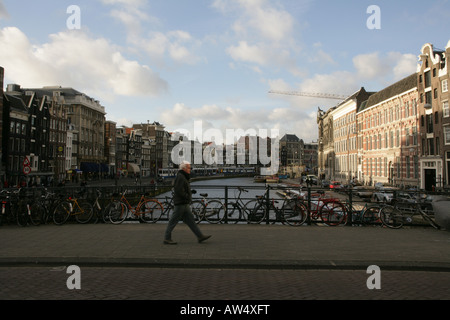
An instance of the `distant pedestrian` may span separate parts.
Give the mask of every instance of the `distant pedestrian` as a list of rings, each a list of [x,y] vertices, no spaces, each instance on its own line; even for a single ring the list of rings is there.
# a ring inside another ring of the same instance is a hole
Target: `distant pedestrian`
[[[174,202],[174,211],[168,223],[165,233],[164,244],[169,244],[173,245],[178,243],[172,240],[172,231],[181,219],[192,231],[196,236],[199,243],[203,242],[211,237],[210,235],[207,236],[203,235],[195,221],[193,216],[191,207],[192,197],[192,193],[189,182],[190,178],[191,166],[189,162],[184,161],[180,165],[174,184],[174,194],[173,198]]]

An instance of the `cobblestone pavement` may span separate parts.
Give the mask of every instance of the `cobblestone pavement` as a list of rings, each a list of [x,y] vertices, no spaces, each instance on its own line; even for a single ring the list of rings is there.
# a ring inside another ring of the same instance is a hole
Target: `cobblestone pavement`
[[[200,225],[201,231],[214,236],[203,244],[198,243],[190,230],[182,223],[175,229],[174,236],[179,245],[169,246],[162,244],[165,224],[82,225],[70,224],[59,227],[52,225],[21,228],[10,226],[0,228],[0,300],[151,300],[151,307],[167,306],[163,301],[177,301],[176,307],[190,301],[221,303],[228,301],[266,301],[339,300],[450,300],[450,233],[429,228],[417,228],[394,230],[375,227],[329,227],[307,226],[297,228],[278,225]],[[379,278],[372,278],[377,274],[367,273],[368,266],[380,266]],[[67,270],[73,264],[80,268],[79,279]],[[368,289],[368,280],[381,285],[380,289]],[[81,289],[67,289],[71,285],[80,283]],[[167,310],[175,314],[180,311],[174,307]]]
[[[238,300],[256,300],[260,301],[279,300],[323,300],[334,299],[357,300],[361,299],[368,300],[450,300],[450,272],[401,271],[380,271],[380,289],[369,289],[367,283],[372,274],[364,270],[302,270],[232,269],[148,268],[119,267],[113,268],[80,267],[80,289],[67,289],[73,282],[72,276],[76,273],[68,272],[67,266],[50,267],[0,267],[0,300],[25,300],[29,299],[50,300],[205,300],[213,301]]]

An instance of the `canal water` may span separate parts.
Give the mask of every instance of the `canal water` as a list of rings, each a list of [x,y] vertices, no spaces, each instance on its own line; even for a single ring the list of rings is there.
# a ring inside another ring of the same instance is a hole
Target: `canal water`
[[[255,182],[252,177],[241,177],[239,178],[227,178],[209,179],[191,182],[191,189],[197,191],[193,195],[193,200],[199,199],[203,198],[201,194],[207,194],[207,200],[218,199],[224,204],[227,197],[229,204],[237,202],[237,198],[240,196],[243,204],[247,203],[250,200],[254,200],[258,196],[264,196],[268,186],[265,183]],[[269,193],[270,199],[280,199],[281,197],[277,192],[277,184],[270,184]],[[171,197],[171,191],[158,196],[159,199],[165,199],[166,197]],[[269,212],[269,219],[275,219],[275,212]],[[283,201],[280,201],[275,204],[277,208],[282,206]],[[168,217],[164,215],[159,221],[167,221]],[[240,194],[239,187],[244,189],[247,191]],[[233,219],[237,219],[238,217],[233,215]],[[234,211],[236,215],[238,215],[238,211]],[[244,220],[238,223],[246,223]],[[207,223],[209,222],[203,221],[201,223]],[[228,206],[229,210],[232,208]]]
[[[191,189],[198,191],[193,196],[194,199],[201,198],[200,194],[208,193],[208,199],[216,198],[225,199],[227,193],[228,198],[231,202],[239,196],[239,191],[238,186],[248,191],[241,194],[241,199],[253,199],[257,196],[263,196],[266,190],[266,183],[254,182],[253,177],[242,177],[240,178],[228,178],[210,179],[191,182]],[[280,197],[278,193],[277,194],[276,184],[271,184],[269,197],[279,199]],[[170,192],[158,196],[161,197],[170,196]]]

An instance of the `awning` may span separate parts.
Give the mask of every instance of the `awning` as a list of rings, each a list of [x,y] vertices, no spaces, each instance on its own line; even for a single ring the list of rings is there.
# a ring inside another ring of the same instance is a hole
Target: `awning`
[[[131,173],[140,173],[140,169],[138,165],[133,163],[128,163],[128,171]]]
[[[80,168],[81,166],[81,171],[86,172],[91,172],[96,173],[100,172],[105,173],[109,172],[108,166],[105,164],[94,163],[88,162],[82,162]]]

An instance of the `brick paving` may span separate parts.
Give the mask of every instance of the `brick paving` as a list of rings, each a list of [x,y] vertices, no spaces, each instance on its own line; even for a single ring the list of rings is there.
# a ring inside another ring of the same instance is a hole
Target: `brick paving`
[[[7,300],[130,300],[203,300],[218,301],[231,300],[235,301],[250,300],[266,301],[271,300],[398,300],[450,300],[450,272],[400,271],[381,271],[381,289],[368,289],[366,283],[369,276],[364,270],[333,270],[235,269],[148,268],[122,267],[106,268],[81,266],[81,289],[68,290],[66,282],[70,275],[63,267],[0,267],[0,300]]]
[[[201,224],[200,229],[214,237],[199,245],[190,230],[180,223],[172,234],[179,245],[169,246],[162,244],[165,224],[129,224],[118,225],[103,224],[26,227],[0,226],[0,300],[28,299],[51,300],[207,300],[216,301],[349,299],[355,300],[430,299],[450,299],[450,233],[429,228],[414,228],[395,230],[376,227],[336,227],[303,226],[298,228],[279,225],[219,225]],[[70,265],[78,265],[81,270],[81,290],[68,290],[66,283],[69,275],[66,267]],[[366,282],[369,276],[366,271],[369,265],[380,266],[381,289],[368,290]]]

